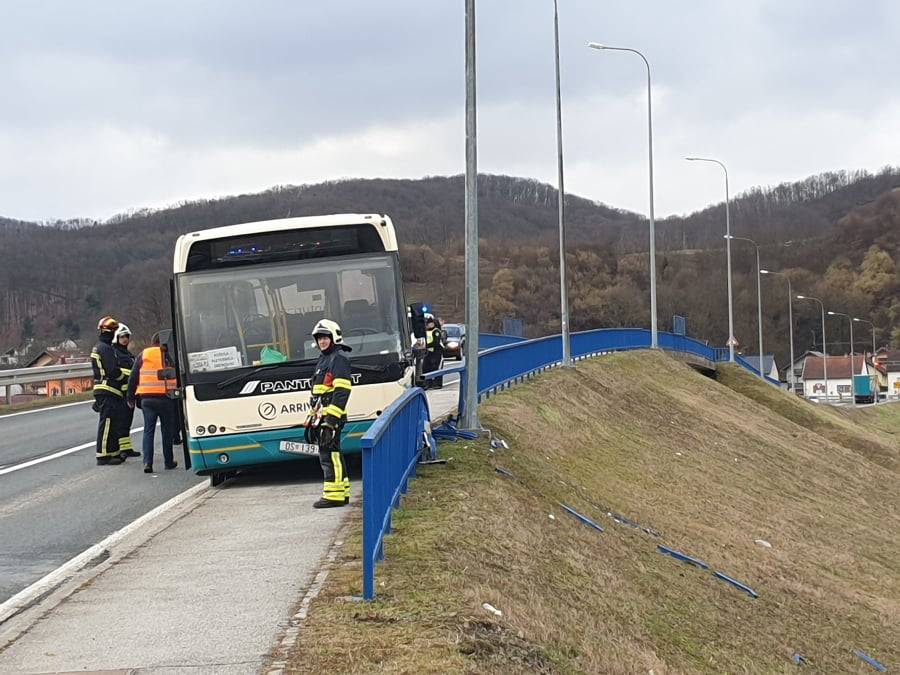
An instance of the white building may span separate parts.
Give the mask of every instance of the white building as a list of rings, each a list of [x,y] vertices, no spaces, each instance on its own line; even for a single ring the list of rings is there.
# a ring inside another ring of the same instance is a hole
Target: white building
[[[805,359],[802,376],[803,382],[803,393],[806,398],[817,399],[826,398],[825,367],[827,358],[827,396],[829,400],[843,401],[850,401],[852,393],[852,375],[872,375],[863,355],[855,355],[851,366],[851,357],[847,356],[838,357],[834,356],[829,356],[825,358],[809,356]]]
[[[893,399],[900,399],[900,350],[880,349],[875,356],[875,361],[885,374],[886,378],[887,396]]]

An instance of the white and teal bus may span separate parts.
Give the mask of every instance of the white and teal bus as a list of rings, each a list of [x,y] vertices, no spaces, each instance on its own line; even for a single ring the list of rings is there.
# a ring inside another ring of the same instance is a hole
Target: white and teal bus
[[[174,258],[173,311],[179,390],[183,403],[186,453],[196,474],[209,475],[214,486],[236,469],[300,459],[312,376],[319,352],[310,334],[317,321],[326,317],[341,324],[345,343],[350,345],[353,387],[344,434],[344,449],[358,452],[360,438],[376,417],[414,382],[415,365],[411,348],[410,323],[402,288],[396,233],[388,216],[345,214],[263,221],[192,232],[178,237]]]

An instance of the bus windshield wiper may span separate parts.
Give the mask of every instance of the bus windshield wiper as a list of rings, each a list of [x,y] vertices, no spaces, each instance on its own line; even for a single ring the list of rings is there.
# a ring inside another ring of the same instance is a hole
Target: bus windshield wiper
[[[241,373],[232,377],[217,383],[217,389],[221,390],[233,384],[240,382],[249,377],[259,373],[287,366],[313,365],[318,360],[314,358],[312,359],[298,359],[263,365],[257,367],[247,372]]]

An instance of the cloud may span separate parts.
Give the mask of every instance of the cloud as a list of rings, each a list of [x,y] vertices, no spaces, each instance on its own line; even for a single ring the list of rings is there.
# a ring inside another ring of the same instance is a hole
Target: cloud
[[[269,0],[257,3],[145,1],[129,3],[58,1],[6,7],[0,29],[0,91],[0,215],[27,218],[106,216],[126,208],[265,188],[276,183],[311,182],[349,176],[419,176],[463,171],[463,3],[417,1],[312,3]],[[620,207],[647,212],[646,105],[643,64],[632,54],[587,50],[590,39],[640,48],[652,63],[657,215],[690,211],[720,198],[718,179],[680,159],[684,154],[709,153],[730,163],[733,191],[840,168],[877,168],[897,159],[900,64],[900,5],[884,0],[859,5],[831,0],[666,3],[662,0],[628,3],[560,0],[560,13],[567,189]],[[480,169],[556,182],[552,2],[491,1],[477,3]]]

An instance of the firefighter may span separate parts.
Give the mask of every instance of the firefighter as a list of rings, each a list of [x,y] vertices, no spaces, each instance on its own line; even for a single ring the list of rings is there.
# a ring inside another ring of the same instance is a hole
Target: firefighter
[[[176,432],[176,405],[173,395],[176,385],[176,379],[163,377],[161,371],[172,368],[172,363],[165,346],[161,345],[159,333],[155,333],[151,340],[151,346],[143,350],[135,361],[127,388],[127,399],[130,406],[137,405],[143,411],[144,425],[142,445],[144,473],[153,473],[154,444],[157,419],[160,423],[162,448],[165,470],[175,469],[178,465],[173,456],[173,442]]]
[[[307,439],[318,444],[320,461],[324,480],[322,497],[313,504],[313,508],[328,508],[345,506],[350,500],[350,482],[346,472],[346,465],[341,453],[341,431],[347,420],[346,408],[352,388],[350,363],[346,353],[352,349],[344,343],[340,326],[334,321],[323,319],[318,322],[312,332],[321,354],[317,362],[312,382],[312,397],[310,401],[310,416],[307,422]]]
[[[123,379],[122,386],[123,395],[128,393],[128,379],[131,374],[135,358],[128,348],[131,337],[130,329],[124,323],[120,323],[114,334],[113,346],[115,350],[118,365],[121,371]],[[120,454],[125,457],[138,457],[141,455],[133,449],[130,434],[134,413],[134,406],[128,406],[123,417],[124,434],[119,437]]]
[[[119,327],[119,322],[109,316],[105,316],[98,322],[99,341],[90,354],[94,379],[93,392],[95,401],[93,408],[99,415],[99,419],[96,448],[96,460],[98,465],[111,465],[120,464],[126,460],[120,453],[119,439],[128,432],[127,426],[128,408],[124,401],[122,386],[123,379],[115,349],[112,345],[115,332]]]
[[[440,370],[443,356],[443,334],[433,315],[429,313],[425,315],[426,331],[426,352],[423,364],[423,373],[427,373]],[[426,389],[431,388],[438,389],[442,387],[444,378],[440,377],[426,380]]]

